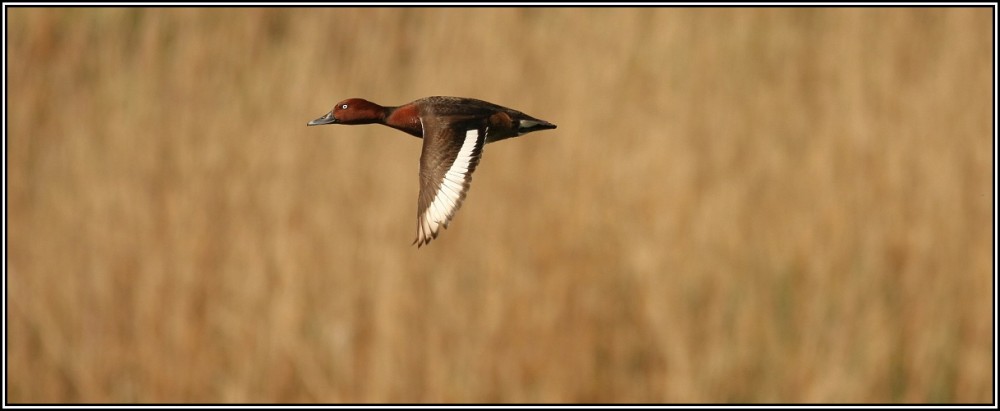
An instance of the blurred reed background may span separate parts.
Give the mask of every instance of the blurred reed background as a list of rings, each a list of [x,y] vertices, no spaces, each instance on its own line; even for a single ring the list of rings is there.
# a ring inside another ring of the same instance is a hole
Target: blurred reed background
[[[992,402],[992,8],[952,8],[444,9],[16,8],[7,13],[7,395],[11,402]],[[346,97],[361,97],[394,106],[431,94],[482,98],[557,123],[559,128],[487,146],[465,204],[448,230],[426,248],[410,246],[416,230],[417,167],[421,141],[386,127],[304,126]]]

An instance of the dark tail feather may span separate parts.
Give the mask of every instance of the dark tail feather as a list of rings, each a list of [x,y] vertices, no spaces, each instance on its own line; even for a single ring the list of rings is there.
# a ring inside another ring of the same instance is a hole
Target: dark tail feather
[[[540,130],[553,129],[557,127],[556,125],[543,120],[533,119],[523,119],[519,121],[518,133],[522,134]]]

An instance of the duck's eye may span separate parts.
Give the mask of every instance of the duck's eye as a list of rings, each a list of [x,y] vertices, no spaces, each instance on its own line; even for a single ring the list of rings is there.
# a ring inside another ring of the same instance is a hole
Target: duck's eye
[[[344,104],[340,107],[343,109],[347,109],[348,107],[348,105],[346,104]]]

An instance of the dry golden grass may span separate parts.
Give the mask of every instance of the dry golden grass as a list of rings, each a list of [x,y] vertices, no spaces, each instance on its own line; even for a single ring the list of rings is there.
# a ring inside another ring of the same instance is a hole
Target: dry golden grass
[[[25,402],[992,402],[992,9],[514,9],[57,9],[10,8],[8,12],[8,401]],[[304,126],[341,99],[356,96],[391,105],[430,95],[470,96],[496,102],[556,123],[559,128],[488,146],[467,200],[450,228],[426,248],[414,248],[419,140],[385,127]]]

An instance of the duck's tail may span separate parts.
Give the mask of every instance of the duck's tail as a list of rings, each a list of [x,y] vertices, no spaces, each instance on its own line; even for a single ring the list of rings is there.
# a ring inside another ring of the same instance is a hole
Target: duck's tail
[[[557,127],[556,125],[543,120],[535,119],[521,119],[518,123],[518,134],[520,135],[531,132],[540,130],[553,129]]]

